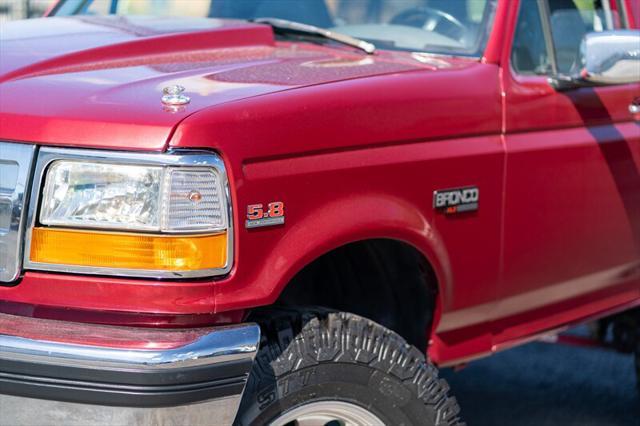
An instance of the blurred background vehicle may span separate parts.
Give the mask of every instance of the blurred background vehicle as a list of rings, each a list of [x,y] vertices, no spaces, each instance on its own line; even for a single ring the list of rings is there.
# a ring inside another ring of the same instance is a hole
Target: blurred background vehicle
[[[0,0],[0,23],[14,20],[41,17],[57,1],[53,0]],[[199,15],[204,7],[208,7],[208,0],[185,0],[187,1],[180,3],[180,10],[171,10],[172,8],[176,9],[177,7],[175,2],[165,8],[164,13],[168,15],[175,14],[185,14],[195,16]],[[149,8],[150,4],[154,3],[154,7],[161,7],[165,0],[123,0],[123,6],[129,10],[134,11],[138,10],[141,12]],[[97,7],[108,8],[108,2],[101,0],[97,0]]]
[[[0,0],[0,23],[12,20],[23,19],[42,16],[54,2],[54,0]]]

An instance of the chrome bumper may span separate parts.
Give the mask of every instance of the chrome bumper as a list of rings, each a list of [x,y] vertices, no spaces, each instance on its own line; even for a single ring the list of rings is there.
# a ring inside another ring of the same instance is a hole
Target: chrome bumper
[[[260,340],[260,328],[254,324],[183,330],[162,330],[104,326],[35,319],[0,314],[0,424],[47,424],[60,422],[66,424],[187,424],[210,423],[214,418],[217,424],[230,424],[235,416]]]

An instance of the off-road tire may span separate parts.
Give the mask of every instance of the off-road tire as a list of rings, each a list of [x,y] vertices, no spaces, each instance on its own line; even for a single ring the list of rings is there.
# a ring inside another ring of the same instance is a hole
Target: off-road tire
[[[287,411],[310,402],[335,400],[354,404],[367,409],[388,425],[403,425],[444,426],[461,425],[457,401],[448,395],[449,387],[443,379],[439,379],[437,370],[418,349],[408,344],[400,336],[376,323],[356,315],[317,308],[300,309],[272,309],[254,314],[250,319],[260,324],[262,329],[261,347],[251,372],[235,424],[244,426],[267,425]]]

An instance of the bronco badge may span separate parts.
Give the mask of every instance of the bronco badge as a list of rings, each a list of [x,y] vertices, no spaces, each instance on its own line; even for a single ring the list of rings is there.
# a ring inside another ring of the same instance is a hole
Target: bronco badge
[[[479,189],[476,187],[467,187],[462,188],[434,191],[433,200],[433,208],[446,214],[451,214],[474,211],[478,210],[479,200]]]

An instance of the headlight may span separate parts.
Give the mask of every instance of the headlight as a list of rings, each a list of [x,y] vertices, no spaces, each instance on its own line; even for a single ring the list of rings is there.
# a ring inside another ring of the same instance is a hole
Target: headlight
[[[183,155],[113,154],[90,151],[42,148],[36,172],[43,188],[39,202],[39,213],[33,212],[26,265],[35,269],[58,270],[118,275],[166,277],[190,277],[216,275],[229,271],[231,236],[229,225],[226,177],[222,163],[217,156],[210,154]]]
[[[52,162],[47,172],[39,222],[44,225],[56,225],[70,227],[167,232],[194,231],[220,231],[226,226],[222,202],[224,193],[217,173],[211,169],[89,163],[64,160]]]
[[[92,227],[148,231],[161,231],[161,192],[163,172],[162,167],[107,164],[91,164],[64,160],[54,162],[50,167],[46,176],[39,222],[44,225],[57,225],[73,227]]]

